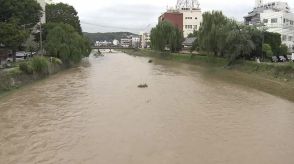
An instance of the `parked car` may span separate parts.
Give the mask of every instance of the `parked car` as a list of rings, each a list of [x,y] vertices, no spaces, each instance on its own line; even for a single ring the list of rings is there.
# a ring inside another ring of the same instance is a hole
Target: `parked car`
[[[289,61],[293,61],[294,59],[292,59],[292,55],[287,55],[288,62]]]
[[[22,61],[32,57],[33,53],[34,54],[33,52],[31,56],[31,53],[22,51],[18,51],[20,52],[16,52],[16,61]],[[9,54],[9,57],[7,59],[8,62],[12,62],[13,60],[13,55],[11,54]]]
[[[279,56],[279,61],[282,62],[287,62],[287,59],[283,56]]]

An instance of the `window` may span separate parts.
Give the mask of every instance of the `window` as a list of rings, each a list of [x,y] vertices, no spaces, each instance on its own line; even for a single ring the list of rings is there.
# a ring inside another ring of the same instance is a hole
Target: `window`
[[[293,25],[294,23],[294,21],[290,20],[290,25]]]
[[[193,26],[191,25],[185,25],[185,29],[193,29]]]
[[[288,41],[292,41],[292,36],[289,36],[288,39]]]
[[[271,21],[271,23],[277,23],[277,18],[272,18]]]
[[[286,41],[287,40],[287,36],[286,35],[282,35],[282,41]]]
[[[193,29],[197,30],[197,25],[195,25],[194,24]]]
[[[199,18],[195,17],[196,20]]]
[[[268,19],[264,19],[263,22],[264,23],[268,23]]]

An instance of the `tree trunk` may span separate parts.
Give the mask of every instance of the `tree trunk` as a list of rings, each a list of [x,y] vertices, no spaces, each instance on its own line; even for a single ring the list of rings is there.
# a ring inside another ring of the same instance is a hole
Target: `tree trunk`
[[[16,62],[16,50],[14,48],[12,51],[13,62]]]

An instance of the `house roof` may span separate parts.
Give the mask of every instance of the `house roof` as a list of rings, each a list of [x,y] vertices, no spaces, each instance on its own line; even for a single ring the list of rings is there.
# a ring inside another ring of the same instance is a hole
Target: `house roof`
[[[181,44],[186,45],[192,45],[193,43],[197,38],[195,37],[189,37],[191,38],[186,38],[184,42]]]

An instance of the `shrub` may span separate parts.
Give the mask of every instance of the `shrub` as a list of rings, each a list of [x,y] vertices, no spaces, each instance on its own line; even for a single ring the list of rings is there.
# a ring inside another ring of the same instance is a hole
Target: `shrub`
[[[32,68],[34,72],[34,73],[43,74],[48,74],[48,68],[49,64],[48,60],[44,57],[33,57],[31,63]]]
[[[63,64],[62,60],[58,58],[54,57],[50,57],[50,61],[52,64],[61,65]]]
[[[27,74],[33,74],[33,69],[30,63],[28,62],[23,62],[25,63],[20,63],[19,65],[19,69],[23,72]]]

